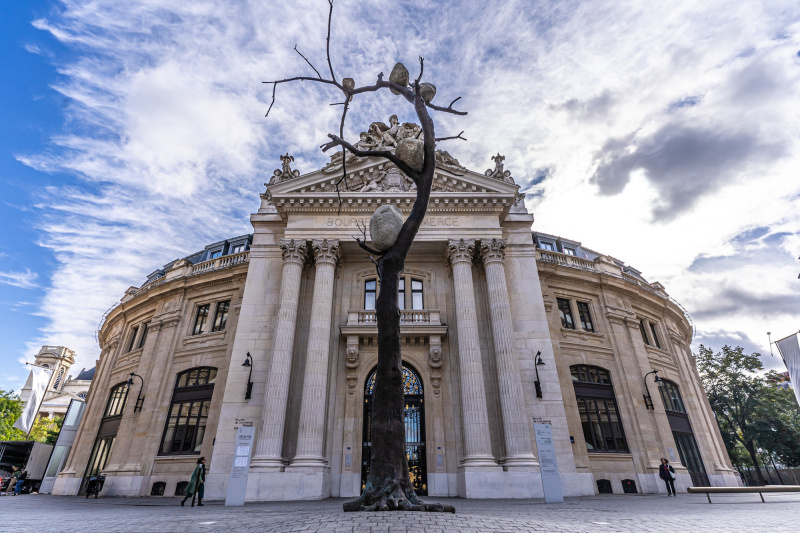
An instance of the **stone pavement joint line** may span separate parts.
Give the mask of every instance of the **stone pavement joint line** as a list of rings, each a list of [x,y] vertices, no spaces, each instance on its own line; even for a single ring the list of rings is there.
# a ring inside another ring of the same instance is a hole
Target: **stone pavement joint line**
[[[456,507],[456,514],[394,512],[390,513],[344,513],[341,509],[343,499],[303,502],[267,502],[227,508],[220,502],[210,502],[201,508],[180,507],[178,498],[107,498],[93,499],[31,495],[16,497],[0,497],[0,515],[6,517],[1,528],[4,533],[18,533],[33,531],[73,533],[90,531],[119,532],[256,532],[261,533],[306,532],[347,533],[526,532],[544,531],[560,533],[699,531],[705,533],[728,532],[734,533],[796,531],[792,524],[800,509],[800,494],[769,494],[765,503],[749,494],[718,496],[710,506],[703,495],[680,495],[677,499],[660,495],[622,495],[569,498],[562,504],[547,505],[540,501],[510,500],[476,500],[425,498],[426,502],[450,503]]]

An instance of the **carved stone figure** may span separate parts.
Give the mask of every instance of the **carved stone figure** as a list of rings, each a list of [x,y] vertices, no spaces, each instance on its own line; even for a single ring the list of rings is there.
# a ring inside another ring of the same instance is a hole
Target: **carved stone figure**
[[[435,153],[436,157],[436,161],[437,165],[453,167],[460,169],[465,170],[465,167],[461,166],[458,160],[453,157],[449,152],[442,150],[437,150]]]
[[[503,162],[506,158],[498,153],[496,156],[492,156],[491,160],[495,161],[495,169],[486,169],[485,175],[503,182],[514,183],[514,181],[509,170],[504,170]]]
[[[270,185],[291,179],[296,178],[300,176],[300,172],[296,170],[291,170],[290,163],[294,161],[294,157],[289,155],[287,151],[287,154],[280,156],[282,164],[281,169],[276,169],[269,183]]]

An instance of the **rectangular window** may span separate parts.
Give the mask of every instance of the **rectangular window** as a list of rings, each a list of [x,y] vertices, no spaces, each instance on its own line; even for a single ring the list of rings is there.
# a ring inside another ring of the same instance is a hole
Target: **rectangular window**
[[[628,449],[618,411],[615,400],[577,397],[578,407],[587,450],[594,452],[627,452]]]
[[[660,342],[657,334],[656,327],[655,323],[650,322],[650,328],[652,335],[652,339],[657,348],[661,348]]]
[[[375,310],[377,282],[375,279],[365,281],[364,310]]]
[[[548,242],[540,241],[540,248],[544,250],[555,251],[555,247],[553,243]]]
[[[210,259],[212,259],[220,257],[222,254],[222,250],[215,250],[210,253]]]
[[[640,330],[643,340],[646,345],[650,345],[650,343],[648,339],[646,331],[645,323],[644,319],[639,321]]]
[[[413,279],[411,280],[412,298],[412,310],[420,310],[424,309],[423,302],[423,284],[422,280]]]
[[[226,325],[228,312],[229,312],[230,301],[222,301],[217,304],[212,331],[220,331],[224,330]]]
[[[576,329],[571,310],[570,303],[568,299],[557,298],[557,303],[562,325],[563,328],[570,329]]]
[[[141,337],[137,345],[137,348],[143,348],[147,337],[148,331],[149,322],[145,322],[142,326],[142,332]]]
[[[405,280],[402,276],[399,280],[398,289],[398,305],[400,310],[406,309],[405,294]]]
[[[230,247],[229,254],[234,254],[241,253],[245,251],[245,244],[238,244]]]
[[[564,247],[564,253],[568,255],[575,256],[576,254],[576,249],[572,248]]]
[[[588,302],[577,302],[578,312],[579,310],[579,316],[583,329],[588,332],[595,332],[592,321]]]
[[[139,329],[139,328],[138,324],[137,326],[133,327],[131,331],[131,335],[128,347],[126,351],[129,352],[133,350],[135,346],[135,344]]]
[[[182,454],[199,454],[204,437],[210,405],[210,400],[174,402],[171,407],[166,430],[162,444],[160,455]]]
[[[205,326],[208,316],[209,312],[210,304],[206,304],[198,307],[192,335],[198,335],[204,333]]]

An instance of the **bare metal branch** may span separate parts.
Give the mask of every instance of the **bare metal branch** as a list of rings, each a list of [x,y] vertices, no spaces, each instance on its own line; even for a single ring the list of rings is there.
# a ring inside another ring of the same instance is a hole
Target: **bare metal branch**
[[[430,103],[426,103],[426,106],[432,109],[439,111],[446,112],[454,114],[463,116],[469,113],[456,110],[452,108],[453,104],[458,101],[462,97],[458,97],[450,103],[449,107],[443,107],[434,105]]]
[[[323,79],[320,73],[319,72],[307,58],[297,49],[297,45],[295,45],[294,49],[308,64],[316,73],[319,79],[321,80]]]
[[[330,84],[339,87],[339,86],[336,82],[328,80],[304,76],[301,76],[274,81],[265,81],[261,83],[268,84],[273,84],[272,100],[265,116],[266,118],[268,116],[275,102],[275,96],[277,84],[290,82],[293,81],[312,81],[320,83]]]
[[[436,138],[436,142],[455,139],[460,139],[466,141],[468,140],[461,135],[465,132],[461,131],[457,136],[450,136],[446,137]]]
[[[331,28],[331,24],[333,9],[333,0],[329,0],[330,9],[329,12],[328,25],[326,43],[327,62],[328,62],[331,78],[335,84],[336,82],[336,78],[333,69],[330,56],[330,44]]]
[[[354,147],[353,145],[339,137],[332,134],[328,134],[331,141],[320,146],[323,152],[324,152],[336,146],[342,146],[358,157],[381,157],[389,160],[414,181],[419,175],[417,171],[410,167],[390,151],[382,150],[361,150]]]
[[[418,87],[422,78],[423,73],[424,69],[424,58],[421,56],[419,56],[420,67],[420,71],[419,75],[415,81],[415,87],[419,88]]]

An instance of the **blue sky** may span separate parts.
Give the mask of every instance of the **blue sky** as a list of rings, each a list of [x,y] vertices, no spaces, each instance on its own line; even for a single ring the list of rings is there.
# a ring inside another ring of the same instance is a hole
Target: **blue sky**
[[[700,341],[717,348],[725,342],[768,353],[766,330],[778,338],[800,329],[800,177],[800,99],[800,7],[793,1],[678,1],[659,6],[649,2],[443,2],[338,1],[334,17],[332,52],[336,72],[365,84],[400,60],[414,72],[419,54],[426,58],[426,78],[437,85],[442,101],[461,95],[468,117],[438,116],[437,132],[453,134],[464,129],[469,142],[445,147],[465,165],[479,171],[492,166],[489,156],[501,151],[517,182],[531,188],[527,207],[535,213],[537,230],[564,236],[630,263],[652,281],[660,281],[692,314]],[[0,247],[0,389],[19,388],[26,375],[24,365],[42,344],[63,344],[77,351],[76,370],[92,366],[99,352],[93,334],[105,310],[157,267],[222,238],[249,232],[248,216],[281,154],[290,151],[302,173],[318,168],[326,160],[317,148],[338,125],[337,109],[326,105],[336,97],[316,85],[280,86],[273,114],[264,118],[270,95],[262,80],[309,73],[306,64],[292,51],[295,43],[319,68],[323,67],[327,3],[321,0],[291,2],[55,0],[3,3],[0,9],[0,66],[7,77],[0,86],[0,185],[2,192]],[[370,123],[396,112],[408,121],[411,111],[388,94],[360,98],[350,111],[347,134],[353,138]]]

